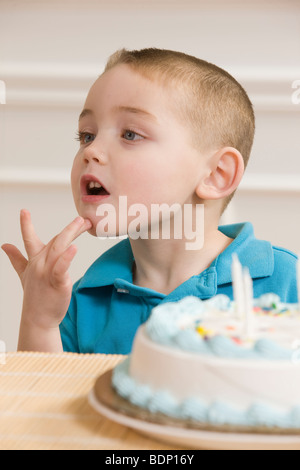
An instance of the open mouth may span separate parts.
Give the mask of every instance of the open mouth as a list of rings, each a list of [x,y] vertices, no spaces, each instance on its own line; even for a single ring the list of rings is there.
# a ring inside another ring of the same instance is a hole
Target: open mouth
[[[99,183],[97,182],[91,181],[86,184],[86,193],[87,195],[96,196],[105,195],[109,195],[109,194],[105,188]]]
[[[92,175],[84,175],[81,180],[81,190],[82,196],[107,196],[110,194],[98,179],[97,179]]]

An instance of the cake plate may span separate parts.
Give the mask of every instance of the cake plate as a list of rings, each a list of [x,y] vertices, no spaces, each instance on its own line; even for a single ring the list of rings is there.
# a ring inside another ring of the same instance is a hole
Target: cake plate
[[[275,428],[271,430],[263,427],[250,427],[252,428],[229,426],[214,426],[203,423],[197,423],[170,418],[160,413],[152,413],[132,404],[118,395],[112,387],[112,369],[99,376],[88,396],[89,402],[93,409],[107,418],[122,425],[132,428],[142,434],[183,449],[230,450],[300,450],[300,431]]]

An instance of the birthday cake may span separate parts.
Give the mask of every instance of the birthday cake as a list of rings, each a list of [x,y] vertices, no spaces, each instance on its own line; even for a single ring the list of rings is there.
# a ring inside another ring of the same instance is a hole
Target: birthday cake
[[[222,294],[203,301],[195,297],[187,297],[178,302],[163,303],[154,308],[148,321],[140,327],[136,335],[131,355],[113,370],[112,384],[118,394],[134,405],[154,414],[160,414],[188,422],[218,426],[229,425],[247,429],[256,428],[300,431],[300,316],[298,304],[283,304],[275,294],[267,294],[253,300],[246,316],[237,307],[237,301],[232,301]]]

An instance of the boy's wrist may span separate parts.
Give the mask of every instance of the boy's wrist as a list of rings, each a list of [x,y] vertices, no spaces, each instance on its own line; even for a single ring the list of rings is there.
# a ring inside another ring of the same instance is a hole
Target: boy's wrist
[[[37,324],[30,319],[22,316],[19,333],[18,350],[21,351],[34,351],[56,353],[63,352],[63,350],[60,333],[59,326],[48,327],[40,324]]]
[[[32,305],[26,301],[24,296],[21,318],[21,324],[23,324],[27,327],[39,328],[39,329],[47,331],[48,330],[59,327],[62,320],[56,313],[55,311],[53,312],[51,308],[48,312],[46,307],[39,304],[32,307]]]

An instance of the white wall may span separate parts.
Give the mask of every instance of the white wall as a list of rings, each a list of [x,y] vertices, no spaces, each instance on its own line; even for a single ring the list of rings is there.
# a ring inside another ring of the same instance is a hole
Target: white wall
[[[78,145],[74,139],[78,116],[89,87],[101,72],[107,57],[119,47],[140,48],[150,46],[175,49],[195,55],[227,69],[245,86],[254,104],[257,118],[257,132],[251,159],[244,181],[223,218],[226,223],[249,220],[255,225],[256,235],[298,252],[300,227],[299,205],[300,199],[300,104],[292,104],[292,83],[300,77],[300,2],[289,0],[228,0],[126,0],[0,0],[0,79],[5,81],[7,88],[7,104],[0,107],[0,243],[9,242],[22,246],[19,230],[19,210],[24,207],[30,209],[38,234],[46,242],[76,216],[69,185],[69,171]],[[8,349],[16,349],[22,295],[18,280],[5,255],[0,252],[0,338],[6,342]],[[79,252],[71,270],[74,281],[81,276],[90,263],[113,242],[104,243],[85,234],[78,241]]]

